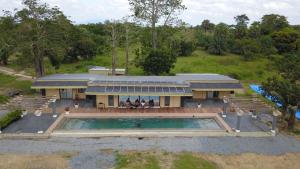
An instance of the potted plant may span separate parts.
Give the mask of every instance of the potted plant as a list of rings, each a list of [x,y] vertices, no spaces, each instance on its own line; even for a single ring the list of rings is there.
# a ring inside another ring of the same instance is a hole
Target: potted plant
[[[67,107],[65,109],[65,114],[69,114],[70,113],[70,109],[71,108]]]

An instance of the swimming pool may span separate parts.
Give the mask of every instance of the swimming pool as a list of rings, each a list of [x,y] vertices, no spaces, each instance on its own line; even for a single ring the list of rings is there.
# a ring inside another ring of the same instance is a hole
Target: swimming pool
[[[213,118],[67,118],[59,125],[57,129],[62,130],[106,130],[129,129],[133,130],[148,129],[190,129],[213,130],[218,130],[222,129],[218,122]]]

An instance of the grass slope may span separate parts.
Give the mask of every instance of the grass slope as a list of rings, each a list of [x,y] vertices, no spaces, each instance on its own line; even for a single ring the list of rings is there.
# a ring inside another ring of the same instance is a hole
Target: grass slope
[[[7,93],[8,91],[16,89],[24,91],[23,92],[23,94],[32,94],[33,92],[34,91],[30,89],[30,87],[32,83],[31,81],[21,80],[17,80],[17,78],[12,76],[6,75],[0,73],[0,95],[8,94]],[[2,99],[2,96],[1,97]]]

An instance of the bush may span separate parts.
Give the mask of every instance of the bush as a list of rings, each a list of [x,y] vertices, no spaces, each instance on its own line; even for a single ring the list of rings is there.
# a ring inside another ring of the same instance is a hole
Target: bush
[[[4,104],[8,102],[9,98],[8,96],[0,95],[0,104]]]
[[[9,113],[1,118],[0,119],[0,129],[3,129],[9,125],[13,122],[19,120],[21,118],[22,112],[21,110],[16,110],[14,111]]]

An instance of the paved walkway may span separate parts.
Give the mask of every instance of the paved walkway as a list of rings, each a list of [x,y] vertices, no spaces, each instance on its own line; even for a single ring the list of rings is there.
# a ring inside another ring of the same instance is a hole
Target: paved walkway
[[[13,123],[6,128],[1,132],[6,133],[38,133],[36,132],[41,131],[45,132],[56,119],[52,117],[52,114],[42,114],[42,116],[38,117],[33,114],[28,114],[21,119]]]

